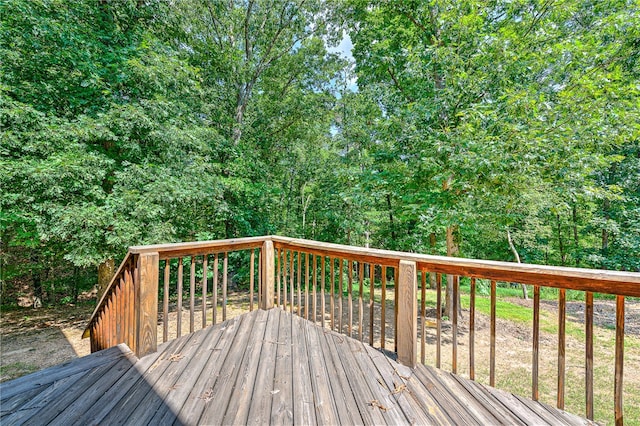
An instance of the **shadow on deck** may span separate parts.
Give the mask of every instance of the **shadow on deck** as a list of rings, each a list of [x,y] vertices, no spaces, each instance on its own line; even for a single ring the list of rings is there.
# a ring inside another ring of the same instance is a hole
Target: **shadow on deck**
[[[413,370],[403,366],[368,345],[328,330],[276,308],[268,311],[258,310],[160,345],[157,351],[138,360],[124,344],[8,382],[0,384],[0,421],[4,424],[38,423],[75,424],[121,423],[140,424],[482,424],[592,424],[583,418],[433,368],[420,365]]]

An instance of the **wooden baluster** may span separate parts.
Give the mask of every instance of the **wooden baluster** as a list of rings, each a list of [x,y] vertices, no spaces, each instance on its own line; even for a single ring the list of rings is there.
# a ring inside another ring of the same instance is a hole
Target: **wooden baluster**
[[[182,296],[183,290],[182,292],[183,280],[183,259],[181,256],[178,261],[178,266],[177,289],[177,337],[181,337],[182,317]]]
[[[491,320],[490,343],[490,386],[495,387],[495,354],[496,332],[496,281],[491,281]]]
[[[398,310],[399,306],[398,291],[398,287],[399,275],[398,266],[394,270],[394,334],[394,352],[398,352],[398,342],[397,344],[398,336]]]
[[[353,282],[352,276],[353,268],[353,261],[348,259],[348,268],[347,272],[348,286],[348,336],[353,337],[352,333],[353,315],[353,302],[352,298]]]
[[[338,313],[339,317],[338,319],[339,325],[338,323],[339,332],[343,334],[343,300],[344,282],[343,275],[344,261],[341,257],[338,260],[339,290],[339,295],[340,297],[339,302]]]
[[[196,283],[195,279],[196,257],[191,255],[190,262],[190,317],[189,315],[190,321],[190,328],[189,326],[190,333],[194,333],[194,324],[195,320],[194,316],[195,306],[195,289]]]
[[[335,299],[334,301],[335,295],[335,259],[330,257],[329,259],[330,263],[330,274],[331,278],[330,281],[331,285],[330,294],[330,308],[331,312],[330,321],[330,327],[332,331],[335,329]]]
[[[310,255],[309,253],[305,253],[305,317],[308,321],[310,319],[309,310],[309,281],[310,275],[309,271],[310,263],[310,258],[309,260]]]
[[[615,352],[615,368],[614,391],[614,404],[615,424],[618,426],[623,426],[623,394],[624,350],[625,316],[625,297],[618,295],[616,298],[616,329]]]
[[[422,269],[421,274],[421,302],[420,306],[421,328],[420,332],[421,334],[420,344],[421,350],[421,363],[424,364],[426,363],[425,357],[426,347],[426,271]]]
[[[358,334],[359,339],[362,343],[363,339],[363,303],[364,281],[364,274],[365,264],[361,262],[357,263],[359,283],[358,306],[358,323],[359,321]]]
[[[122,343],[121,336],[121,327],[122,323],[121,318],[122,308],[121,301],[122,303],[121,296],[121,291],[120,287],[117,283],[114,290],[115,298],[115,319],[116,335],[115,333],[116,340],[116,344]]]
[[[203,257],[203,267],[202,290],[202,328],[206,328],[207,319],[206,321],[207,311],[207,303],[208,281],[208,256],[206,253]]]
[[[128,334],[129,326],[128,322],[129,318],[129,307],[128,294],[129,294],[125,279],[124,278],[124,274],[121,274],[119,278],[120,285],[122,290],[122,303],[123,301],[122,310],[122,342],[128,345]]]
[[[168,330],[169,326],[168,322],[169,316],[169,293],[170,271],[170,258],[165,261],[164,275],[163,298],[163,342],[168,341]]]
[[[128,336],[128,340],[127,344],[131,350],[135,349],[136,342],[135,323],[135,286],[133,280],[133,275],[132,271],[134,268],[130,265],[125,271],[125,279],[129,294],[128,297],[128,328],[127,332]]]
[[[283,249],[282,252],[282,273],[283,295],[283,301],[282,306],[285,313],[287,309],[288,300],[287,283],[287,251]]]
[[[539,346],[540,336],[539,332],[540,310],[540,286],[534,286],[533,316],[533,342],[532,374],[532,399],[537,402],[539,398]]]
[[[442,301],[441,292],[441,274],[437,272],[436,277],[436,367],[440,369],[441,363],[441,333]]]
[[[397,270],[398,279],[395,284],[397,289],[397,295],[399,300],[397,337],[396,341],[398,348],[397,353],[399,362],[412,368],[416,367],[417,354],[417,271],[415,262],[400,260]]]
[[[227,295],[228,273],[228,252],[224,252],[223,268],[222,299],[222,320],[226,322],[227,316]]]
[[[593,292],[585,292],[585,335],[585,383],[586,415],[587,419],[592,420],[594,419],[593,395],[593,315],[594,311],[593,302]]]
[[[325,256],[321,256],[321,282],[320,286],[321,290],[321,327],[324,328],[325,326],[325,314],[326,310],[325,295],[325,286],[326,282],[325,269]]]
[[[301,253],[299,250],[297,253],[297,291],[298,307],[297,312],[298,316],[302,317],[302,289],[301,291],[302,285],[302,272]]]
[[[312,313],[312,318],[315,325],[317,318],[317,260],[317,255],[313,255],[312,260],[313,279],[312,280],[312,308],[313,312]]]
[[[255,255],[255,250],[251,248],[250,259],[250,312],[252,312],[254,307],[254,287],[255,281],[254,283]]]
[[[374,301],[375,293],[374,289],[375,273],[375,267],[373,264],[369,264],[369,345],[373,347],[374,341]]]
[[[566,291],[565,289],[559,289],[558,320],[558,364],[557,387],[557,407],[564,410],[565,382],[565,359],[566,337]]]
[[[453,281],[452,302],[452,373],[457,374],[457,332],[458,310],[459,276],[454,275],[452,281]]]
[[[475,309],[476,287],[476,279],[471,277],[470,292],[469,335],[469,375],[471,380],[475,380]]]
[[[257,273],[258,279],[258,306],[262,306],[263,303],[262,298],[262,273],[263,269],[262,264],[263,260],[262,250],[258,248],[258,275]]]
[[[291,249],[290,253],[289,264],[289,269],[290,277],[289,281],[290,289],[290,313],[293,313],[295,302],[295,296],[294,273],[294,257],[295,253]]]
[[[281,251],[278,249],[274,249],[276,260],[276,307],[280,307],[281,289],[281,277],[282,273],[281,268]]]
[[[385,348],[386,330],[386,296],[387,274],[387,269],[383,264],[381,274],[381,321],[380,328],[381,326],[380,346],[383,350]]]
[[[212,322],[214,326],[217,322],[217,312],[218,308],[217,301],[218,289],[219,267],[219,262],[218,253],[214,254],[213,275],[212,301],[213,311]]]
[[[111,293],[107,297],[105,306],[106,328],[106,348],[112,347],[112,327],[113,323],[112,322],[113,316],[111,310],[111,297],[110,299]]]

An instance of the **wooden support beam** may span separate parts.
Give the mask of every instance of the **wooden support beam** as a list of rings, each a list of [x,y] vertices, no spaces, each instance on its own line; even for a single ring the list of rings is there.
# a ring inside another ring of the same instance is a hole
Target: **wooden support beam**
[[[417,358],[417,267],[415,262],[401,260],[399,266],[397,286],[398,304],[397,319],[398,317],[397,340],[397,345],[398,361],[403,364],[412,368],[416,366]]]
[[[273,294],[275,282],[275,255],[273,242],[269,240],[263,243],[262,250],[262,263],[261,265],[262,269],[261,274],[262,276],[260,292],[260,309],[267,310],[273,308],[274,301]]]
[[[159,264],[159,254],[156,252],[138,254],[137,269],[135,276],[135,294],[136,330],[135,349],[132,348],[138,358],[150,353],[157,351],[158,288]]]

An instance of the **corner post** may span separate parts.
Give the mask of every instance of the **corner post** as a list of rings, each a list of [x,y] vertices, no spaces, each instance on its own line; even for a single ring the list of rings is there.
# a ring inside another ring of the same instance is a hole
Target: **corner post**
[[[261,276],[262,276],[260,288],[260,309],[267,310],[273,308],[273,294],[275,282],[275,255],[273,241],[268,240],[263,243],[262,249]]]
[[[398,361],[402,364],[412,368],[416,367],[417,355],[417,269],[416,262],[400,260],[399,267],[398,290],[398,306],[397,337],[397,347]]]
[[[158,288],[159,266],[159,255],[157,252],[138,254],[137,265],[134,277],[135,283],[134,292],[135,290],[135,348],[131,348],[135,353],[138,358],[157,351],[157,330],[158,308]]]

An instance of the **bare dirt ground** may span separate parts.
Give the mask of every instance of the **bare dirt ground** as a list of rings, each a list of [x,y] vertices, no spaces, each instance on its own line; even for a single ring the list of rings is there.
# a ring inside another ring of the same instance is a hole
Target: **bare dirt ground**
[[[90,304],[57,308],[23,308],[2,313],[0,324],[1,349],[0,381],[5,381],[91,353],[88,340],[80,337],[93,309]],[[527,397],[531,394],[532,329],[530,324],[519,323],[498,318],[496,342],[496,386]],[[604,424],[612,423],[613,409],[614,346],[615,338],[615,301],[596,300],[594,306],[595,339],[594,360],[596,420]],[[579,332],[584,329],[584,304],[580,302],[567,302],[566,379],[566,410],[584,415],[584,335]],[[640,423],[640,387],[640,314],[640,302],[627,300],[625,320],[625,419],[630,425]],[[557,375],[557,334],[542,331],[540,346],[540,400],[555,406]],[[490,321],[487,316],[477,313],[475,331],[475,379],[482,383],[489,384]],[[464,377],[469,377],[469,312],[464,309],[458,325],[457,372]],[[436,353],[435,309],[427,309],[424,358],[427,365],[435,365]],[[441,368],[451,371],[452,361],[452,328],[450,322],[444,321],[442,327]],[[227,319],[249,311],[249,301],[246,294],[231,293],[226,311]],[[385,348],[394,350],[393,310],[393,293],[389,292],[386,307]],[[557,324],[557,303],[550,301],[542,301],[541,323]],[[368,343],[370,329],[368,300],[364,299],[362,313],[362,339]],[[351,337],[360,338],[359,328],[360,311],[357,296],[353,302]],[[380,326],[381,306],[376,302],[374,309],[374,347],[381,347]],[[168,318],[169,329],[168,341],[177,336],[176,306],[172,304]],[[182,312],[181,335],[189,333],[191,320],[187,299]],[[342,303],[342,332],[349,335],[349,310],[346,297]],[[194,330],[202,329],[202,304],[197,301],[193,317]],[[325,299],[325,327],[331,325],[330,300],[328,295]],[[334,330],[339,328],[339,298],[334,303]],[[209,298],[206,311],[207,325],[212,325],[213,311]],[[531,308],[532,300],[510,299],[511,303]],[[163,342],[163,323],[160,319],[158,326],[158,340]],[[319,297],[317,307],[317,323],[321,321],[321,302]],[[216,315],[217,323],[223,320],[222,308],[218,307]],[[301,314],[306,316],[303,299]],[[293,313],[298,313],[298,307],[294,305]]]

